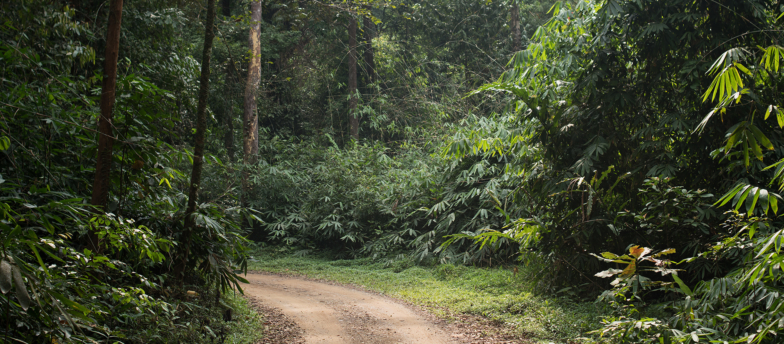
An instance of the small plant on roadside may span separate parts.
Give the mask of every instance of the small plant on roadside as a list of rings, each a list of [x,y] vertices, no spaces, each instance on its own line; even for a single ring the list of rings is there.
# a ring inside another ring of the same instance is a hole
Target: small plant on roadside
[[[667,249],[655,253],[651,248],[636,246],[631,246],[628,253],[620,256],[610,252],[605,252],[594,256],[605,262],[617,264],[620,268],[611,268],[598,273],[594,276],[602,278],[614,278],[611,283],[612,289],[606,291],[599,297],[599,301],[607,302],[614,310],[614,315],[604,319],[604,328],[590,333],[600,334],[602,338],[612,341],[621,341],[639,338],[658,338],[658,333],[664,333],[663,337],[664,343],[670,343],[670,332],[664,331],[668,325],[661,320],[643,315],[650,311],[644,294],[660,291],[668,292],[676,288],[688,295],[692,295],[691,291],[677,275],[679,270],[670,267],[673,262],[659,257],[675,253],[675,249]],[[648,276],[658,273],[662,276],[671,276],[673,281],[655,280]]]

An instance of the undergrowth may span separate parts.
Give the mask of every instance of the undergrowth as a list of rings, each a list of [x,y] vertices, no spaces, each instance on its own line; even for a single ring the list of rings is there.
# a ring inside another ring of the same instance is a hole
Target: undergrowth
[[[296,257],[286,248],[267,248],[256,252],[254,259],[249,262],[249,269],[302,276],[353,285],[413,303],[444,319],[450,320],[461,314],[477,315],[512,326],[517,333],[532,340],[566,342],[581,337],[598,326],[600,317],[605,311],[602,305],[591,302],[580,302],[566,294],[559,296],[541,296],[537,292],[533,277],[537,268],[533,266],[518,266],[518,274],[513,273],[513,267],[481,268],[447,264],[431,266],[417,265],[410,261],[397,261],[390,264],[378,263],[369,258],[349,260],[331,260],[325,257]]]
[[[230,306],[233,310],[233,321],[228,324],[229,328],[228,335],[224,343],[238,344],[255,343],[264,335],[262,322],[263,315],[259,314],[249,303],[247,299],[238,294],[227,294],[225,297],[226,304]]]
[[[133,338],[136,342],[153,343],[213,343],[236,344],[250,344],[258,342],[264,335],[263,322],[263,315],[259,314],[239,292],[222,293],[218,299],[215,288],[208,290],[196,287],[192,287],[194,294],[181,297],[174,296],[163,312],[149,322],[141,323],[136,322],[136,328],[131,330]]]

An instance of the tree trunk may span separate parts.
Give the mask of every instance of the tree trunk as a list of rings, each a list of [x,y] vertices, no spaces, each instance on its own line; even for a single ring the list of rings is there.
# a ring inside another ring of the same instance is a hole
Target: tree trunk
[[[209,91],[210,62],[212,45],[214,36],[214,21],[216,10],[215,0],[208,0],[207,7],[207,14],[205,26],[205,33],[198,99],[196,115],[196,128],[193,163],[188,198],[188,203],[185,215],[185,229],[180,241],[184,250],[174,268],[174,276],[182,281],[185,277],[184,273],[188,263],[192,236],[192,230],[195,226],[195,219],[194,215],[196,208],[201,178],[205,142],[206,122],[206,110]]]
[[[375,74],[374,51],[372,44],[372,41],[375,36],[375,25],[370,18],[366,17],[363,19],[364,41],[364,61],[366,66],[367,84],[372,84],[375,80]]]
[[[208,0],[203,51],[197,109],[196,114],[196,127],[194,153],[189,193],[188,204],[186,212],[186,228],[191,228],[193,224],[192,215],[195,212],[200,184],[203,161],[205,143],[206,121],[206,110],[209,92],[209,84],[211,52],[214,35],[215,0]]]
[[[229,162],[235,161],[234,139],[233,114],[233,107],[231,103],[225,116],[225,126],[224,145],[227,152],[227,157]]]
[[[228,161],[231,162],[235,161],[235,142],[233,120],[234,112],[235,86],[236,71],[233,64],[233,60],[230,58],[227,62],[228,65],[226,70],[225,81],[226,96],[228,99],[228,104],[225,108],[224,118],[225,126],[224,145],[227,152]]]
[[[123,4],[123,0],[112,0],[110,4],[104,66],[104,71],[100,104],[100,115],[98,123],[99,138],[98,143],[98,151],[96,159],[96,168],[91,200],[92,205],[106,207],[110,186],[110,178],[114,140],[112,128],[112,112],[115,101],[115,89],[117,77],[117,66]],[[93,245],[98,245],[94,241]]]
[[[511,28],[513,40],[513,48],[514,52],[518,52],[522,49],[521,42],[520,18],[519,7],[517,0],[513,0],[513,5],[511,11]]]
[[[357,44],[356,40],[357,20],[353,18],[349,18],[349,22],[348,31],[349,35],[348,76],[348,91],[350,96],[349,103],[350,135],[358,140],[359,136],[358,132],[359,128],[359,118],[357,113],[357,108],[358,100],[356,96],[357,86]]]
[[[248,73],[244,97],[243,130],[243,162],[247,165],[255,163],[258,152],[258,119],[256,99],[261,75],[260,25],[262,18],[262,8],[261,0],[254,0],[250,2],[251,12],[251,22],[249,34],[249,42],[250,50],[252,55],[249,62]],[[249,189],[248,180],[248,171],[243,172],[242,180],[243,190],[241,197],[241,202],[245,204],[245,195]]]
[[[229,58],[225,79],[225,86],[229,91],[227,92],[229,99],[229,105],[224,117],[225,125],[224,145],[227,152],[228,161],[232,163],[235,159],[234,142],[235,141],[234,134],[233,119],[234,81],[235,74],[234,71],[233,59]],[[231,0],[221,0],[222,10],[222,15],[227,18],[231,16]]]

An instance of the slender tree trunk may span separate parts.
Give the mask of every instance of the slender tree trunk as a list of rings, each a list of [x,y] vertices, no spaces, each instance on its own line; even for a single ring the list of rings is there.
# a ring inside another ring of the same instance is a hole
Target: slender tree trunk
[[[375,37],[375,25],[370,18],[366,17],[363,19],[364,41],[364,61],[366,66],[367,84],[372,84],[375,80],[375,72],[374,51],[372,41]]]
[[[112,112],[115,101],[115,89],[117,77],[117,66],[123,4],[123,0],[112,0],[110,4],[104,66],[104,72],[100,105],[100,115],[98,123],[99,135],[95,177],[92,191],[91,204],[106,207],[110,186],[110,177],[114,139],[112,127]]]
[[[249,42],[250,50],[252,55],[249,62],[248,73],[244,97],[243,130],[243,162],[247,165],[255,163],[258,152],[258,117],[256,100],[261,76],[261,57],[260,34],[260,25],[262,18],[262,8],[261,0],[253,0],[250,2],[251,12],[251,22],[249,34]],[[242,180],[243,190],[241,197],[242,204],[245,204],[245,195],[249,189],[248,180],[248,171],[243,172]]]
[[[517,0],[513,0],[513,5],[511,11],[511,28],[513,40],[513,48],[514,52],[522,50],[521,41],[520,19],[519,6]]]
[[[348,31],[349,35],[348,78],[349,105],[350,135],[359,140],[359,119],[357,111],[358,100],[356,96],[357,86],[357,43],[356,38],[357,24],[357,20],[353,18],[349,18],[349,22]]]
[[[233,117],[233,104],[230,103],[229,108],[225,116],[225,126],[224,145],[227,152],[227,157],[229,162],[235,161],[235,151],[234,146],[235,144],[233,120],[232,115]]]
[[[206,110],[209,92],[209,84],[211,52],[214,35],[215,0],[208,0],[203,51],[197,109],[196,114],[196,128],[194,154],[189,193],[188,205],[186,212],[186,227],[191,228],[193,224],[192,215],[195,212],[199,189],[200,185],[205,143],[206,121]]]
[[[225,110],[224,118],[225,126],[224,145],[227,152],[228,161],[232,162],[235,161],[235,154],[234,120],[234,110],[235,86],[236,72],[233,64],[233,60],[230,58],[227,62],[228,65],[226,69],[225,84],[226,93],[228,100],[228,105]]]
[[[188,198],[188,203],[185,215],[185,229],[183,235],[180,240],[183,244],[184,252],[175,266],[174,273],[177,278],[184,279],[184,274],[189,258],[192,235],[192,231],[195,225],[195,219],[194,215],[197,203],[202,171],[205,142],[206,122],[206,110],[209,91],[210,62],[212,45],[214,37],[214,21],[216,9],[215,0],[208,0],[203,51],[197,109],[196,114],[196,129],[193,162]]]
[[[228,161],[232,163],[235,159],[234,142],[233,112],[234,88],[234,81],[235,75],[234,71],[233,59],[229,58],[225,78],[225,86],[228,91],[229,105],[224,117],[225,127],[224,145],[227,152]],[[231,16],[231,0],[222,0],[221,3],[222,15],[227,18]]]

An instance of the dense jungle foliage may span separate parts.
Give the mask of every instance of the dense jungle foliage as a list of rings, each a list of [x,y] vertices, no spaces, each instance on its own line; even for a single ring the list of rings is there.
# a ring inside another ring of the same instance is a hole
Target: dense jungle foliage
[[[583,334],[587,342],[668,343],[777,343],[784,320],[781,265],[784,222],[777,216],[784,180],[784,111],[780,92],[784,5],[780,0],[427,0],[415,1],[205,0],[19,0],[0,3],[0,292],[0,337],[3,342],[118,342],[127,343],[222,342],[237,326],[220,318],[240,306],[225,294],[240,291],[254,247],[286,245],[302,255],[325,251],[340,259],[365,258],[387,263],[544,266],[536,278],[539,290],[606,302],[615,311],[596,332]]]

